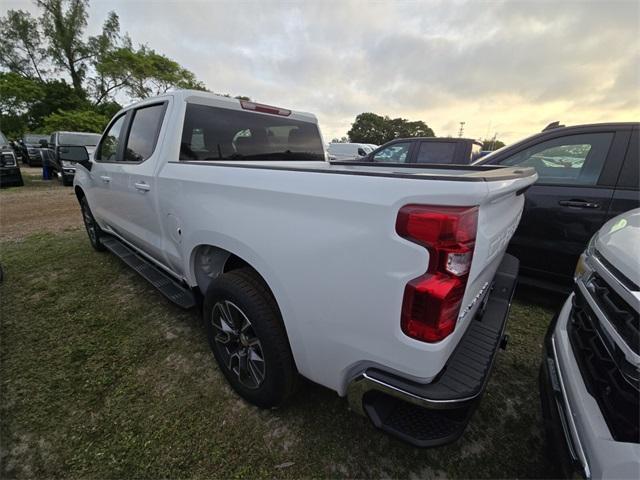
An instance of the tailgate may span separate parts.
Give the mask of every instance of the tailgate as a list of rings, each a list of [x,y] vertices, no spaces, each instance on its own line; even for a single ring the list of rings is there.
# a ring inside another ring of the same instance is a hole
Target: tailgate
[[[459,317],[459,322],[472,318],[481,301],[489,290],[498,267],[504,255],[510,240],[519,224],[524,204],[524,191],[537,180],[537,175],[531,169],[531,175],[526,177],[502,181],[493,181],[487,182],[487,196],[480,205],[476,241],[469,278]]]

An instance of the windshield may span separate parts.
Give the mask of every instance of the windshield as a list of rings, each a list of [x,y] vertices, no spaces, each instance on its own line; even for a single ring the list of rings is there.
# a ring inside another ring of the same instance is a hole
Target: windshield
[[[283,116],[260,114],[188,103],[183,128],[180,153],[180,160],[324,160],[324,151],[318,127],[315,123],[296,120]]]
[[[7,145],[8,143],[7,139],[6,138],[2,132],[0,132],[0,145]]]
[[[505,146],[501,147],[501,148],[482,155],[471,164],[474,165],[481,165],[490,162],[493,157],[496,153],[501,152],[508,147]]]
[[[101,137],[99,134],[83,133],[61,133],[59,136],[59,145],[69,145],[92,146],[96,146]]]
[[[48,140],[49,137],[45,135],[27,134],[29,135],[25,135],[24,140],[23,138],[24,143],[31,144],[39,144],[40,140]]]

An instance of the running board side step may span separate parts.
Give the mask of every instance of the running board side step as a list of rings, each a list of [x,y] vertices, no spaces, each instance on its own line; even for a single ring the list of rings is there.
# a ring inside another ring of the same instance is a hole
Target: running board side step
[[[172,302],[182,308],[187,309],[194,307],[196,304],[196,300],[192,291],[179,283],[166,273],[138,254],[132,249],[114,237],[106,236],[101,239],[102,244],[110,251],[124,262],[155,287]]]

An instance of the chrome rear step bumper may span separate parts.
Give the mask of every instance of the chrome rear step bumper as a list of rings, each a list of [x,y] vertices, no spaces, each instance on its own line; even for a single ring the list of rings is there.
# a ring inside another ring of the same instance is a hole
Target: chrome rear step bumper
[[[444,368],[435,381],[429,384],[419,384],[375,368],[369,368],[350,383],[347,393],[351,409],[368,417],[375,426],[416,446],[427,447],[442,445],[456,440],[463,432],[484,391],[498,349],[506,346],[505,327],[517,281],[519,261],[511,255],[506,254],[497,272],[482,316],[477,316],[472,322]]]

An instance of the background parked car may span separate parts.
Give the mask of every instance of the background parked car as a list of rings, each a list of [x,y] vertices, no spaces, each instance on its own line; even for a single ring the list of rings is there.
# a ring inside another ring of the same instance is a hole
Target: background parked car
[[[555,443],[553,451],[558,453],[568,476],[574,479],[576,474],[586,478],[637,478],[640,471],[640,330],[638,297],[640,293],[640,208],[610,220],[594,236],[576,268],[576,281],[574,290],[551,325],[547,334],[540,374],[540,386],[543,412],[550,439]]]
[[[357,160],[372,152],[373,150],[369,144],[355,143],[330,143],[327,148],[330,156],[332,156],[332,160],[339,161],[344,161]]]
[[[27,134],[22,137],[18,143],[22,154],[22,162],[31,166],[41,166],[42,164],[40,149],[44,147],[42,141],[47,142],[49,138],[49,135],[35,134]]]
[[[2,132],[0,132],[0,187],[9,186],[23,186],[23,181],[20,169],[13,149]]]
[[[639,123],[605,123],[567,127],[551,125],[540,133],[497,151],[481,159],[479,165],[527,166],[536,168],[540,179],[527,191],[522,220],[510,244],[509,251],[519,259],[524,277],[521,281],[540,286],[556,288],[563,285],[565,289],[571,284],[573,270],[577,260],[591,236],[610,218],[639,206]]]
[[[364,162],[385,163],[419,163],[442,164],[469,164],[479,158],[482,144],[476,140],[461,138],[417,137],[396,139],[386,143],[367,155],[358,161]]]
[[[47,163],[51,171],[51,175],[56,175],[61,181],[63,185],[68,186],[72,185],[76,167],[75,163],[60,159],[60,149],[69,146],[84,146],[91,157],[101,136],[100,134],[81,132],[65,132],[61,131],[52,133],[45,153]]]

